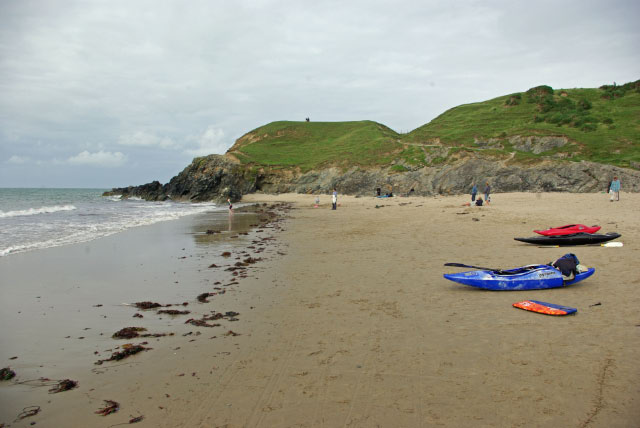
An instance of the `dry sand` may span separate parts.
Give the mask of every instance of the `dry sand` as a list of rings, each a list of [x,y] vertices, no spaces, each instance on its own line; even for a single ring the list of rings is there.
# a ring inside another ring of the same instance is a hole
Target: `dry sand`
[[[109,426],[142,414],[146,418],[137,426],[192,427],[384,426],[517,427],[521,426],[634,427],[640,422],[640,301],[639,284],[640,195],[622,193],[620,202],[610,203],[605,194],[512,194],[495,194],[489,207],[463,207],[468,196],[392,198],[388,199],[340,197],[338,211],[330,210],[330,196],[323,195],[320,208],[313,208],[313,195],[248,195],[243,201],[288,201],[295,204],[284,231],[277,234],[279,256],[267,260],[237,288],[232,300],[212,301],[208,310],[241,312],[240,321],[215,329],[199,329],[201,336],[177,336],[152,342],[153,350],[93,372],[90,367],[78,367],[77,374],[82,375],[80,388],[56,395],[25,391],[29,403],[44,406],[40,415],[12,424],[5,406],[0,421],[23,427],[36,420],[38,426]],[[446,261],[504,268],[551,261],[567,252],[574,252],[583,264],[596,267],[596,275],[581,283],[561,289],[520,292],[488,292],[443,280],[442,273],[457,270],[442,266]],[[591,247],[543,248],[515,242],[513,236],[533,236],[532,229],[572,223],[601,224],[603,232],[621,232],[622,248]],[[510,304],[529,298],[577,307],[575,316],[551,317],[514,309]],[[120,412],[104,417],[93,414],[105,398],[121,402]],[[222,336],[230,327],[241,336]]]

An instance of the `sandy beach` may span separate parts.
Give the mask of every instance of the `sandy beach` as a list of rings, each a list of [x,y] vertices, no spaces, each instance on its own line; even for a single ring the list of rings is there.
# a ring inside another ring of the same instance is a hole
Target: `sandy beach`
[[[253,218],[230,225],[228,218],[193,217],[137,229],[87,243],[0,258],[2,310],[0,365],[17,371],[16,381],[71,378],[80,381],[77,389],[49,395],[47,387],[5,381],[0,384],[0,426],[107,427],[145,416],[136,426],[161,427],[378,427],[538,427],[554,425],[574,427],[634,427],[640,420],[640,301],[639,284],[640,195],[623,193],[619,202],[610,203],[606,194],[513,193],[493,195],[490,206],[466,208],[467,196],[373,198],[340,196],[338,210],[331,211],[330,196],[322,194],[320,207],[314,208],[315,195],[246,195],[242,202],[288,202],[292,208],[279,210],[279,220],[255,228]],[[594,276],[574,286],[550,290],[493,293],[445,281],[441,274],[462,270],[443,266],[446,261],[502,268],[549,262],[568,252],[576,254],[582,264],[597,268]],[[619,232],[624,247],[542,248],[517,242],[513,238],[535,235],[531,230],[570,223],[599,224],[604,232]],[[579,308],[577,314],[564,317],[545,316],[512,308],[513,302],[535,299]],[[190,314],[172,317],[121,305],[145,300],[176,304],[187,301]],[[110,336],[120,328],[141,325],[153,333],[172,332],[172,336],[117,341]],[[152,349],[123,360],[94,365],[124,343],[143,343]],[[219,327],[200,327],[183,322],[210,314],[237,311],[237,322],[228,317],[215,321]],[[225,267],[249,257],[263,259],[238,272],[209,267],[212,263]],[[107,399],[120,402],[120,411],[104,417],[95,414]],[[37,415],[15,421],[22,408],[36,405],[42,409]],[[198,303],[194,296],[212,291],[209,303]],[[206,230],[216,227],[226,233],[207,235]],[[220,259],[221,249],[227,249],[232,256]],[[208,246],[207,239],[224,240]],[[131,318],[138,311],[144,318]]]

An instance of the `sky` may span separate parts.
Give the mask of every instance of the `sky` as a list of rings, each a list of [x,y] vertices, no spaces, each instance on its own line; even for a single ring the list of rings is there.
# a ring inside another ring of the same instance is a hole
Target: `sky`
[[[276,120],[344,121],[373,119],[399,132],[409,132],[457,105],[482,101],[544,84],[558,88],[592,87],[640,79],[640,2],[611,0],[526,1],[512,0],[321,1],[289,0],[103,0],[0,0],[0,187],[83,187],[108,188],[168,181],[198,156],[225,153],[241,135]]]

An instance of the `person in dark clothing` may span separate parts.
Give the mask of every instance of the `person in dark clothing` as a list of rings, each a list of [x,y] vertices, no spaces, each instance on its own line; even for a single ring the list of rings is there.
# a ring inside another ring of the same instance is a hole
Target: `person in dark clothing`
[[[487,180],[486,185],[484,191],[485,201],[486,199],[487,203],[490,202],[490,196],[491,186],[490,186],[488,181]]]

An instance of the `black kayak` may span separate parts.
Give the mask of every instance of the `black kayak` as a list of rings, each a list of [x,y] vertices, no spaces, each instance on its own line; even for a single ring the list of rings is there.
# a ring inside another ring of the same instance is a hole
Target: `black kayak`
[[[522,242],[539,245],[551,245],[570,246],[579,245],[600,244],[620,237],[621,235],[617,233],[593,234],[581,232],[573,234],[557,236],[538,236],[526,238],[513,238],[516,240]]]

